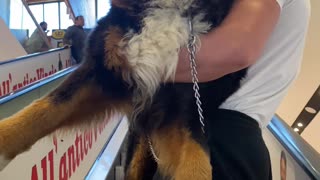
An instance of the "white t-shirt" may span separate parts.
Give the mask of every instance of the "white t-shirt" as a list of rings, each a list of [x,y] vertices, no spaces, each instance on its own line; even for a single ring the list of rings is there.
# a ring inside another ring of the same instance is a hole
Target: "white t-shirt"
[[[249,67],[247,76],[241,83],[241,87],[236,93],[231,96],[222,104],[221,108],[235,110],[244,113],[257,120],[262,128],[263,127],[267,126],[283,98],[285,96],[290,85],[296,77],[299,71],[302,59],[306,36],[310,15],[310,0],[277,0],[277,1],[281,8],[281,12],[279,20],[265,48],[264,52],[255,64]]]

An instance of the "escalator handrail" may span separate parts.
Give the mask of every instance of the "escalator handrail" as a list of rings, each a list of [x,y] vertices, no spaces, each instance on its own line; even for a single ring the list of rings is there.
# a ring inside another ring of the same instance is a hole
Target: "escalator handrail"
[[[115,162],[116,158],[120,152],[128,132],[128,124],[126,123],[128,120],[126,116],[123,116],[119,119],[121,119],[115,128],[113,129],[111,134],[108,140],[106,141],[104,146],[91,167],[84,179],[84,180],[88,180],[92,179],[92,176],[99,176],[99,178],[103,179],[108,176],[111,171],[112,173],[112,168]],[[106,165],[104,161],[108,161],[108,165]],[[107,156],[111,157],[113,158],[104,158]]]
[[[26,55],[24,56],[18,57],[14,59],[11,59],[3,61],[0,62],[0,66],[2,65],[11,63],[24,60],[38,56],[40,56],[50,53],[58,51],[63,51],[61,50],[69,49],[69,46],[64,46],[66,47],[52,49],[48,50],[49,51],[35,53]]]
[[[271,132],[278,140],[282,145],[290,154],[296,161],[312,179],[320,179],[320,154],[298,134],[292,130],[292,128],[285,123],[278,115],[275,115],[269,125],[268,128]]]
[[[49,83],[53,81],[69,74],[76,70],[78,67],[78,65],[70,67],[69,67],[58,72],[47,77],[36,82],[26,86],[18,90],[0,98],[0,105],[8,102],[31,91],[36,89]]]

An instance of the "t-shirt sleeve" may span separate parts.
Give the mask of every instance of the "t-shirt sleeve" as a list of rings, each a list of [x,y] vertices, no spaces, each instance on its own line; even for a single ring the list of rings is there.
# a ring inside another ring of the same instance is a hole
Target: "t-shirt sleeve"
[[[276,0],[278,3],[281,9],[282,9],[284,4],[286,0]]]

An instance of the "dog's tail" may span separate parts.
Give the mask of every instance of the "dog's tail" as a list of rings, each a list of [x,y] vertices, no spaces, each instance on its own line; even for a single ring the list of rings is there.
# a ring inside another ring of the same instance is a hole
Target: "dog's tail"
[[[91,68],[81,66],[64,81],[57,89],[40,99],[35,101],[30,105],[26,107],[14,115],[6,119],[0,121],[0,170],[4,168],[15,156],[27,150],[39,139],[51,133],[55,130],[62,127],[74,128],[77,125],[81,124],[90,125],[94,116],[104,116],[106,112],[110,115],[113,110],[122,111],[126,111],[129,106],[122,100],[117,101],[106,95],[103,91],[103,87],[96,82],[95,73]],[[102,118],[94,118],[98,120]]]

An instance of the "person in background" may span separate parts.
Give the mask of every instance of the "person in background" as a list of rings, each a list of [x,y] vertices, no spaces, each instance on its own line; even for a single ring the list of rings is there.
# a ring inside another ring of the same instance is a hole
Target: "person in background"
[[[287,161],[286,156],[284,151],[281,151],[280,166],[280,179],[282,180],[286,180],[287,178],[286,179],[287,175]]]
[[[28,40],[26,41],[25,45],[25,49],[27,52],[29,54],[46,51],[50,49],[49,48],[46,43],[44,39],[42,38],[40,34],[40,30],[38,29],[36,29],[32,34]],[[41,29],[46,33],[47,33],[47,28],[48,26],[46,22],[41,22],[40,25]]]
[[[83,27],[85,23],[84,20],[83,16],[78,16],[75,18],[75,22],[73,26],[68,27],[66,33],[64,37],[63,42],[66,45],[71,45],[71,54],[75,60],[77,64],[80,63],[83,55],[83,50],[85,42],[87,35],[84,30]]]

